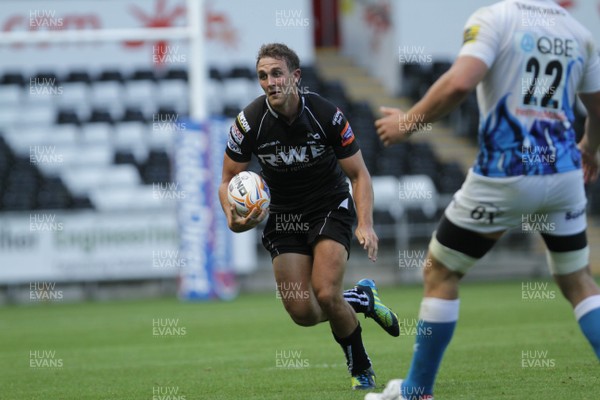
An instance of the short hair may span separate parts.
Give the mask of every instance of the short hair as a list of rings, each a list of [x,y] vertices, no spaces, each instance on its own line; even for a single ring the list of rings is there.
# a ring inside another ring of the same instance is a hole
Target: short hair
[[[284,44],[280,43],[271,43],[267,44],[263,44],[259,50],[256,62],[257,67],[259,62],[262,58],[270,57],[276,59],[285,61],[287,65],[290,72],[300,68],[300,63],[298,55],[294,51]]]

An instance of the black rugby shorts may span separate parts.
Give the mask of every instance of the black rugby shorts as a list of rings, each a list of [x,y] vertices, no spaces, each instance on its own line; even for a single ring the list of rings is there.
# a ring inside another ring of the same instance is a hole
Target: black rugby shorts
[[[356,214],[352,197],[348,197],[336,205],[307,213],[290,211],[286,212],[270,213],[262,237],[263,246],[270,252],[272,259],[281,254],[288,253],[294,253],[312,256],[314,246],[320,238],[325,237],[340,243],[346,248],[349,258],[352,235],[352,229],[356,219]]]

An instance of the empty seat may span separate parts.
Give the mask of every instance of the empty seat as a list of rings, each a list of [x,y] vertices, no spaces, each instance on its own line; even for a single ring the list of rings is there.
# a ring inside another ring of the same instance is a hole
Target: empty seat
[[[165,183],[171,181],[171,163],[168,154],[165,150],[151,150],[145,163],[141,168],[141,172],[144,183],[148,184],[157,183]]]
[[[5,132],[5,139],[7,143],[17,156],[29,157],[32,148],[36,146],[41,146],[45,145],[47,139],[48,133],[47,129],[37,126],[26,126],[28,127],[23,127],[8,129]]]
[[[207,104],[209,115],[221,115],[224,104],[223,99],[221,95],[223,88],[221,82],[213,79],[209,79],[211,80],[206,81],[206,98],[211,100]]]
[[[64,125],[55,125],[48,128],[48,136],[46,142],[49,144],[73,144],[77,142],[79,137],[79,128],[75,125],[68,124],[70,125],[62,124]]]
[[[159,124],[152,124],[148,131],[149,135],[148,145],[151,150],[164,150],[170,148],[174,140],[174,138],[177,133],[177,125]],[[183,122],[178,126],[183,126],[184,122]]]
[[[56,124],[72,124],[79,125],[81,121],[79,116],[75,110],[70,108],[65,109],[59,109],[56,118]]]
[[[3,107],[5,105],[18,105],[21,101],[23,95],[23,91],[21,86],[17,84],[5,84],[0,86],[0,107]]]
[[[124,187],[139,185],[141,181],[138,171],[134,166],[125,164],[119,165],[111,165],[103,167],[99,166],[82,166],[79,168],[66,170],[62,171],[61,176],[66,186],[73,195],[80,197],[87,197],[91,190],[100,190],[105,188]]]
[[[428,175],[407,175],[400,178],[398,196],[400,203],[405,209],[419,209],[428,217],[433,217],[437,210],[438,193],[433,181]]]
[[[56,115],[56,111],[52,103],[29,103],[28,106],[21,109],[21,117],[18,122],[20,126],[43,126],[47,127],[55,123]]]
[[[113,160],[113,153],[112,148],[109,144],[79,145],[72,143],[64,143],[46,146],[37,149],[36,156],[38,161],[36,164],[44,176],[59,176],[63,171],[76,169],[84,167],[104,167],[110,165]]]
[[[123,90],[123,85],[118,81],[97,81],[92,84],[90,92],[91,98],[90,102],[95,106],[106,107],[118,107],[122,104]]]
[[[143,163],[147,159],[148,151],[146,140],[146,136],[149,136],[147,129],[147,124],[133,121],[135,122],[122,122],[115,125],[113,145],[114,143],[115,150],[120,151],[126,150],[130,151],[135,155],[136,159],[139,163]]]
[[[22,117],[22,108],[17,105],[12,105],[6,104],[4,105],[0,105],[0,129],[7,129],[13,127],[18,124]]]
[[[109,123],[109,124],[114,122],[114,119],[111,113],[108,108],[96,108],[91,111],[91,113],[88,122],[91,123],[96,123],[100,122],[105,123]]]
[[[90,98],[90,87],[88,83],[82,82],[64,82],[61,86],[63,90],[61,95],[57,97],[58,104],[63,107],[73,107],[78,105],[82,103],[88,103]]]
[[[91,82],[91,78],[89,73],[85,70],[73,70],[75,71],[70,71],[63,80],[63,83],[75,83],[75,82],[88,84]]]
[[[114,160],[113,160],[115,164],[128,164],[137,165],[137,162],[132,152],[127,150],[119,150],[115,152],[114,156]]]
[[[139,185],[141,186],[117,187],[98,189],[92,189],[90,192],[90,200],[96,209],[102,211],[125,211],[133,209],[140,210],[158,210],[167,208],[171,208],[175,206],[175,200],[158,195],[152,185]]]
[[[373,189],[375,194],[373,206],[375,210],[382,211],[390,211],[390,207],[392,207],[398,203],[399,183],[398,179],[394,176],[373,176],[372,181]]]
[[[187,70],[178,68],[172,68],[167,71],[163,78],[163,80],[176,80],[187,81],[188,79],[188,75]]]
[[[138,104],[141,102],[147,103],[150,102],[155,103],[157,89],[154,81],[148,80],[132,80],[124,83],[124,92],[125,96],[124,101],[127,104]]]
[[[24,87],[26,83],[26,80],[24,76],[21,72],[13,71],[9,72],[7,72],[3,75],[1,81],[0,79],[0,84],[3,85],[8,85],[15,84]]]
[[[106,122],[97,122],[93,123],[87,123],[82,125],[81,129],[80,142],[83,144],[106,143],[112,143],[112,131],[113,129],[111,124]]]
[[[173,104],[171,105],[180,104],[187,105],[188,103],[189,92],[187,82],[182,80],[172,79],[170,80],[163,80],[158,82],[157,87],[157,92],[156,94],[159,104]]]
[[[143,112],[139,108],[135,108],[129,107],[127,108],[126,108],[121,119],[122,122],[142,122],[142,123],[146,121],[146,119]]]

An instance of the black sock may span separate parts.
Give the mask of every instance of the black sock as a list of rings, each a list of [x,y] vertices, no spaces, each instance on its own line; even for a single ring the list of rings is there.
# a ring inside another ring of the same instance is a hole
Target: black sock
[[[363,344],[361,334],[362,330],[359,323],[355,330],[347,338],[339,338],[333,333],[334,338],[340,345],[345,354],[348,368],[349,371],[353,376],[371,367],[371,362],[367,354]]]
[[[369,306],[370,300],[368,295],[361,289],[357,287],[352,288],[344,291],[343,295],[345,300],[349,303],[356,313],[365,313],[369,311]]]

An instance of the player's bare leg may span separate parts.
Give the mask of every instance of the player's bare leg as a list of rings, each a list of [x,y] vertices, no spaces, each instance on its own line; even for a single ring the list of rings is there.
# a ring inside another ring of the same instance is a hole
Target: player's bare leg
[[[424,278],[424,296],[442,299],[451,300],[458,299],[459,286],[459,282],[462,277],[461,275],[449,269],[442,263],[436,259],[429,253],[428,253],[423,274]]]
[[[343,245],[333,240],[326,238],[321,238],[316,243],[313,250],[314,255],[312,277],[312,285],[316,297],[321,308],[328,316],[334,338],[340,345],[345,354],[349,371],[352,376],[352,388],[357,389],[370,389],[375,386],[374,373],[371,367],[371,362],[362,344],[361,328],[353,308],[345,300],[343,294],[343,279],[348,253]]]
[[[564,297],[575,307],[582,301],[588,297],[600,294],[600,290],[596,284],[588,267],[580,270],[566,275],[554,275],[554,279],[560,288]]]
[[[327,320],[327,316],[318,303],[311,284],[311,276],[313,268],[312,263],[314,259],[310,256],[292,253],[284,253],[274,258],[273,263],[273,268],[278,290],[283,304],[287,312],[295,323],[302,326],[312,326]]]
[[[345,337],[351,334],[359,324],[354,311],[350,305],[346,302],[343,296],[343,278],[345,270],[345,266],[348,255],[344,246],[337,242],[329,239],[320,239],[314,247],[314,256],[312,276],[311,281],[318,303],[328,317],[333,333],[339,337]]]

